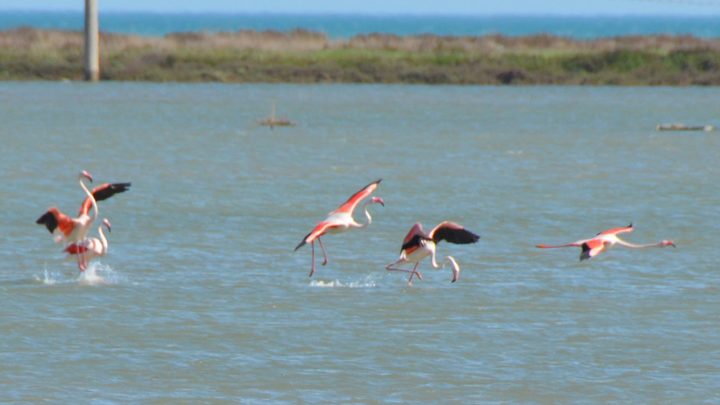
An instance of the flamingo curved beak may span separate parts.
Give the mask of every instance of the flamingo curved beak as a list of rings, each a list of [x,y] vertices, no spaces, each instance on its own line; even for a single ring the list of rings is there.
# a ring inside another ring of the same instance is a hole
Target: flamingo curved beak
[[[372,200],[373,203],[378,203],[382,205],[383,207],[385,206],[384,201],[381,197],[373,197]]]
[[[93,182],[93,178],[91,174],[88,171],[84,170],[80,173],[80,177],[84,177],[85,178],[91,182]]]
[[[106,217],[102,222],[105,227],[107,228],[108,232],[111,232],[111,224],[110,222]]]

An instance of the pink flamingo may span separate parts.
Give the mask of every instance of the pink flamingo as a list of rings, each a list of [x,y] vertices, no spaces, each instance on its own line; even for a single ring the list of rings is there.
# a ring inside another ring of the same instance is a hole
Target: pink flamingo
[[[73,218],[64,214],[58,208],[53,207],[36,220],[37,224],[45,225],[50,233],[54,235],[54,240],[59,243],[64,240],[70,243],[76,243],[84,239],[92,223],[99,214],[97,204],[92,194],[85,185],[83,180],[86,179],[91,182],[93,181],[92,175],[84,170],[79,175],[79,185],[87,196],[86,199],[90,201],[90,205],[84,211],[85,204],[83,204],[77,218]],[[93,216],[88,215],[91,206],[94,212]]]
[[[617,244],[630,248],[638,249],[652,247],[665,247],[669,246],[676,247],[675,243],[671,240],[663,240],[657,243],[641,244],[636,244],[630,243],[619,238],[617,234],[632,232],[634,228],[632,223],[625,227],[620,227],[611,229],[598,233],[595,237],[561,245],[552,245],[540,244],[535,246],[538,248],[549,248],[580,247],[582,250],[580,256],[580,261],[586,260],[596,256],[602,252],[607,248]]]
[[[354,194],[344,203],[335,210],[329,213],[327,218],[316,225],[302,240],[295,248],[295,251],[307,243],[311,244],[312,251],[311,258],[312,263],[309,278],[315,273],[315,263],[314,242],[317,240],[322,250],[324,259],[321,265],[326,265],[328,262],[327,254],[320,238],[326,234],[332,234],[346,231],[351,228],[362,228],[366,227],[372,223],[372,218],[366,207],[370,204],[377,203],[384,206],[384,202],[382,198],[378,197],[373,197],[365,202],[363,206],[365,215],[367,219],[367,223],[359,223],[353,217],[353,213],[358,204],[363,200],[371,195],[377,188],[382,179],[380,179],[369,184]]]
[[[123,192],[127,190],[131,183],[106,183],[95,188],[91,191],[85,186],[83,179],[93,182],[93,178],[91,174],[83,170],[79,176],[79,182],[81,187],[87,196],[83,202],[77,217],[73,218],[63,213],[56,207],[51,208],[36,220],[36,224],[45,225],[49,232],[54,235],[55,242],[65,241],[67,244],[81,242],[85,237],[93,222],[99,215],[97,201],[101,201],[111,197],[115,194]],[[92,207],[93,209],[93,216],[88,215]]]
[[[99,238],[87,238],[78,243],[73,243],[67,246],[64,250],[70,257],[75,256],[77,257],[78,265],[79,270],[82,272],[86,270],[89,262],[95,258],[105,256],[108,251],[108,241],[103,231],[103,227],[99,225],[98,230]],[[101,223],[107,228],[108,232],[111,232],[111,224],[106,217]]]
[[[421,262],[426,256],[431,256],[431,266],[436,269],[443,267],[436,262],[436,249],[437,243],[443,240],[456,244],[465,244],[476,243],[481,237],[475,234],[456,223],[445,221],[436,226],[428,235],[424,232],[421,224],[417,223],[410,229],[403,242],[401,249],[400,256],[398,260],[386,266],[386,270],[391,271],[398,271],[410,273],[408,281],[408,285],[412,285],[412,280],[415,275],[422,281],[422,274],[416,270]],[[446,259],[450,262],[452,274],[451,282],[456,282],[459,277],[460,268],[456,260],[451,256],[446,256]],[[403,269],[396,266],[405,263],[415,263],[412,270]]]

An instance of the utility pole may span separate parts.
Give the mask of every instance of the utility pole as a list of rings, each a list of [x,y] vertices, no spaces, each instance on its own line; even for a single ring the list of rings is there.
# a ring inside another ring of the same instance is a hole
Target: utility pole
[[[99,81],[99,28],[98,15],[97,0],[85,0],[85,25],[84,29],[85,41],[85,79],[88,81]]]

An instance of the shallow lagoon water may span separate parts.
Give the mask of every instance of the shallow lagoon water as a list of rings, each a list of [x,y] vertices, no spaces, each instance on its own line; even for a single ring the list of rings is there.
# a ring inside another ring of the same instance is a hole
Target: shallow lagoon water
[[[720,383],[720,258],[715,241],[720,234],[719,134],[655,132],[657,123],[718,124],[718,89],[705,88],[519,87],[159,84],[7,83],[0,86],[0,185],[0,207],[3,213],[0,276],[0,402],[219,402],[223,401],[342,402],[717,402]],[[132,190],[100,204],[101,214],[113,221],[109,255],[92,266],[96,278],[81,276],[35,219],[52,204],[74,214],[83,198],[75,176],[87,168],[98,181],[133,181]],[[463,268],[459,282],[450,284],[450,271],[422,267],[425,279],[408,289],[403,274],[385,272],[384,265],[396,259],[404,235],[417,220],[429,228],[444,219],[457,221],[483,236],[476,246],[440,245],[440,254],[453,254]],[[378,193],[387,207],[372,206],[374,221],[369,228],[324,238],[331,260],[309,280],[310,250],[292,250],[313,225],[361,186],[383,177]],[[570,242],[631,221],[637,228],[627,239],[638,243],[674,238],[679,248],[632,251],[617,247],[588,262],[579,263],[577,250],[539,251],[534,244]],[[269,129],[255,124],[269,113],[274,101],[280,114],[298,123],[297,127]]]

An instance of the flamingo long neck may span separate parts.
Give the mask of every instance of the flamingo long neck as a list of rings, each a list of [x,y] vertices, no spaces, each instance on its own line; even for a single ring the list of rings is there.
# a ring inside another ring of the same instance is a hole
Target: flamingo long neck
[[[99,213],[99,209],[98,208],[97,203],[93,195],[85,185],[82,179],[80,179],[79,182],[81,187],[91,201],[94,214],[93,220],[94,220],[98,217]]]
[[[634,244],[623,240],[619,238],[617,238],[617,243],[621,245],[629,248],[633,248],[637,249],[653,247],[660,247],[664,246],[662,242],[655,243],[641,244]]]
[[[362,223],[358,223],[357,227],[359,228],[363,228],[369,226],[372,222],[372,217],[368,210],[367,206],[373,203],[373,201],[371,200],[367,200],[363,205],[364,213],[367,220],[367,222],[363,224]]]
[[[436,260],[436,256],[435,251],[432,251],[431,256],[431,264],[433,268],[437,268],[436,269],[441,267],[442,266],[438,264]]]
[[[455,259],[451,256],[446,256],[444,261],[441,263],[437,263],[437,256],[434,248],[431,252],[431,263],[432,267],[437,269],[444,268],[446,264],[450,264],[452,268],[453,274],[455,274],[454,279],[459,271],[459,267]]]
[[[430,249],[431,253],[431,264],[433,268],[437,269],[442,267],[442,265],[438,264],[436,260],[436,251],[435,246],[431,245],[430,246],[431,241],[428,241],[426,247]]]
[[[108,247],[108,242],[104,233],[104,232],[102,226],[98,227],[98,231],[102,248],[102,250],[101,255],[105,255],[107,253]]]

